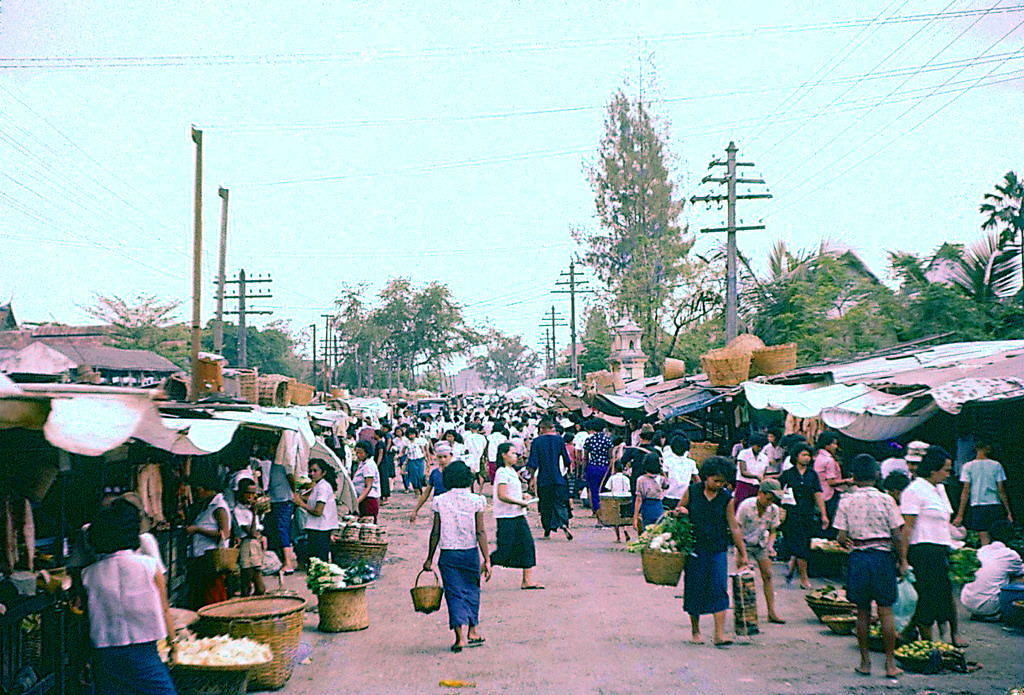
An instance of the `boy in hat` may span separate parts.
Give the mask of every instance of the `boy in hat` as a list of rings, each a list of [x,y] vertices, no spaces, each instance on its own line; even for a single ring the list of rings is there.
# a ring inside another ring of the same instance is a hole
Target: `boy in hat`
[[[781,624],[786,622],[776,613],[771,560],[775,554],[774,547],[776,534],[782,520],[782,513],[779,504],[783,495],[781,485],[777,480],[770,478],[760,482],[756,496],[743,500],[736,509],[736,520],[742,532],[748,556],[752,562],[756,562],[761,575],[769,622]]]

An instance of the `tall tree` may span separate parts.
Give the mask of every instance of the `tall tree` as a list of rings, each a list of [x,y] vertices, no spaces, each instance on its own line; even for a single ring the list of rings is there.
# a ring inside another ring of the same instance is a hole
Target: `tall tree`
[[[296,353],[297,341],[287,320],[271,321],[263,330],[251,325],[246,326],[247,364],[258,369],[261,373],[278,374],[299,378],[304,377],[302,360]],[[224,322],[224,344],[222,353],[230,365],[237,364],[237,347],[238,327],[235,323]],[[203,331],[202,344],[204,350],[213,350],[213,322],[211,321]]]
[[[539,355],[523,344],[520,336],[509,336],[493,329],[486,337],[486,352],[473,361],[474,368],[489,386],[510,389],[523,383],[533,376],[539,364]]]
[[[187,362],[187,345],[188,332],[185,324],[175,321],[174,314],[180,305],[181,301],[164,301],[153,295],[143,294],[127,299],[114,295],[96,294],[92,306],[81,307],[93,317],[111,326],[110,342],[113,346],[128,349],[152,350],[183,367]]]
[[[999,234],[999,248],[1003,250],[1015,249],[1020,269],[1021,283],[1019,287],[1024,302],[1024,184],[1013,170],[1005,174],[1003,181],[995,186],[995,191],[984,195],[984,200],[979,209],[985,217],[981,228],[985,230],[997,230]]]
[[[587,313],[584,330],[581,342],[583,351],[579,358],[579,366],[581,374],[585,375],[589,373],[603,370],[608,368],[607,362],[611,349],[611,332],[605,311],[601,306],[591,306]]]
[[[679,277],[692,242],[680,221],[683,202],[676,195],[676,188],[670,173],[669,135],[667,125],[650,112],[648,103],[628,96],[621,88],[615,92],[607,106],[604,135],[599,144],[596,163],[586,169],[594,195],[599,226],[595,229],[576,229],[573,236],[586,247],[583,260],[612,293],[617,310],[630,312],[644,330],[643,343],[651,365],[658,364],[664,307]]]

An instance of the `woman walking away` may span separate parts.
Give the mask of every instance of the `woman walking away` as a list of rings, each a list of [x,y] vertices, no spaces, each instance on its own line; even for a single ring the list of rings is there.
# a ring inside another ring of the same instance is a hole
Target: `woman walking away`
[[[793,467],[786,470],[779,476],[779,483],[792,494],[793,504],[785,504],[786,518],[782,527],[785,546],[791,556],[788,571],[786,576],[787,582],[791,581],[795,571],[799,571],[800,587],[806,590],[811,588],[807,572],[807,562],[810,551],[810,539],[818,528],[824,530],[828,528],[828,520],[818,476],[812,466],[812,456],[810,447],[803,442],[791,448],[790,457]],[[815,521],[815,509],[820,516],[820,521]]]
[[[431,507],[434,512],[427,557],[423,565],[424,571],[432,571],[433,558],[439,545],[441,549],[438,563],[449,615],[449,624],[455,635],[455,641],[451,648],[452,653],[461,652],[463,648],[481,646],[485,640],[479,633],[480,575],[490,581],[491,569],[484,518],[486,498],[471,492],[472,474],[463,462],[453,462],[444,469],[444,484],[449,491],[432,499]]]
[[[531,443],[527,466],[533,473],[529,487],[538,494],[538,505],[545,538],[549,537],[551,532],[560,528],[569,542],[574,539],[569,527],[569,521],[572,515],[569,501],[568,486],[565,476],[571,464],[563,438],[554,433],[554,421],[545,418],[539,425],[540,434]]]
[[[662,477],[662,469],[660,457],[655,453],[650,453],[644,458],[643,465],[644,474],[637,479],[637,491],[634,506],[633,522],[638,534],[642,534],[645,527],[655,523],[664,514],[663,497],[664,490],[667,486]]]
[[[212,551],[217,548],[226,548],[230,535],[230,511],[224,498],[217,488],[219,484],[213,474],[207,471],[194,473],[190,479],[192,487],[199,499],[198,512],[191,525],[186,526],[186,532],[191,538],[189,545],[188,586],[188,601],[190,609],[195,610],[207,605],[226,600],[227,596],[223,577],[216,571]]]
[[[917,477],[902,493],[900,506],[905,521],[903,530],[909,562],[914,570],[918,600],[914,621],[923,639],[932,641],[934,624],[950,623],[951,643],[957,646],[965,646],[958,630],[952,585],[949,577],[948,558],[952,542],[950,519],[953,511],[942,483],[949,477],[952,464],[950,456],[942,447],[930,446],[917,467]]]
[[[782,513],[778,503],[782,497],[781,487],[777,480],[768,479],[761,482],[756,497],[747,499],[740,503],[736,510],[737,522],[741,528],[748,556],[756,563],[760,571],[767,608],[769,622],[781,624],[786,622],[776,613],[772,569],[772,559],[775,554],[774,546],[777,531],[781,524]]]
[[[381,484],[382,480],[380,469],[373,456],[374,446],[369,442],[361,441],[356,444],[354,452],[357,460],[356,471],[353,477],[353,484],[357,494],[357,501],[359,516],[370,517],[377,521],[382,490]]]
[[[173,621],[170,617],[164,575],[154,559],[138,552],[140,524],[138,511],[129,504],[115,504],[100,511],[88,530],[90,545],[102,558],[83,570],[82,579],[86,591],[91,640],[94,648],[92,658],[96,690],[99,695],[175,695],[176,691],[166,666],[161,662],[156,642],[174,635]]]
[[[605,431],[605,422],[598,417],[589,422],[588,429],[591,433],[586,439],[583,446],[583,461],[585,465],[585,474],[588,490],[588,499],[595,516],[600,505],[600,493],[602,485],[609,471],[610,458],[613,442],[611,438]]]
[[[331,532],[338,529],[339,523],[335,491],[337,486],[336,473],[330,465],[321,459],[313,459],[309,465],[310,477],[314,485],[307,499],[295,492],[294,499],[295,504],[306,511],[308,515],[305,525],[307,537],[307,556],[311,558],[315,557],[328,563],[330,555]]]
[[[724,486],[733,466],[728,458],[712,455],[700,467],[701,482],[693,484],[688,488],[675,513],[688,514],[694,528],[696,539],[695,554],[687,558],[684,576],[684,610],[690,617],[692,632],[691,643],[703,644],[700,628],[700,616],[710,613],[714,615],[714,645],[725,646],[733,642],[725,635],[725,618],[729,603],[728,586],[728,547],[730,536],[737,550],[736,561],[737,571],[747,565],[748,561],[741,531],[736,519],[732,495]]]
[[[522,569],[522,590],[545,589],[533,581],[533,569],[536,564],[535,546],[526,516],[526,512],[530,501],[523,496],[522,483],[517,471],[522,465],[522,460],[509,442],[500,444],[497,451],[497,465],[493,493],[493,511],[497,527],[497,548],[491,555],[491,565]]]

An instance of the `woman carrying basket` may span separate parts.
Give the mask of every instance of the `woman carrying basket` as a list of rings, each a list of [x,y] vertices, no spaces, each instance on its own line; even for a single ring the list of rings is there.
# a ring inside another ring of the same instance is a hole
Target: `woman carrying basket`
[[[449,624],[455,635],[455,641],[451,648],[452,653],[460,653],[463,648],[480,646],[486,640],[478,633],[481,573],[489,582],[491,575],[491,568],[484,520],[485,498],[469,491],[474,476],[463,462],[453,462],[446,467],[443,474],[444,484],[448,491],[435,497],[430,503],[434,513],[427,558],[423,564],[424,571],[432,571],[433,559],[439,544],[441,548],[438,564],[449,614]]]

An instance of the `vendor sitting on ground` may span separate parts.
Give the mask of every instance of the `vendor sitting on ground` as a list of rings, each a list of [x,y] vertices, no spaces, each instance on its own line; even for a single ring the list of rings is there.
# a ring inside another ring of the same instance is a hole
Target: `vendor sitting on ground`
[[[1021,580],[1020,575],[1024,575],[1024,565],[1019,554],[1005,545],[1012,539],[1014,534],[1012,523],[1001,519],[990,526],[987,532],[992,541],[977,551],[977,557],[981,564],[973,581],[963,587],[960,597],[961,603],[971,614],[973,619],[986,620],[996,620],[1000,618],[1000,593],[1002,588],[1012,582]]]

